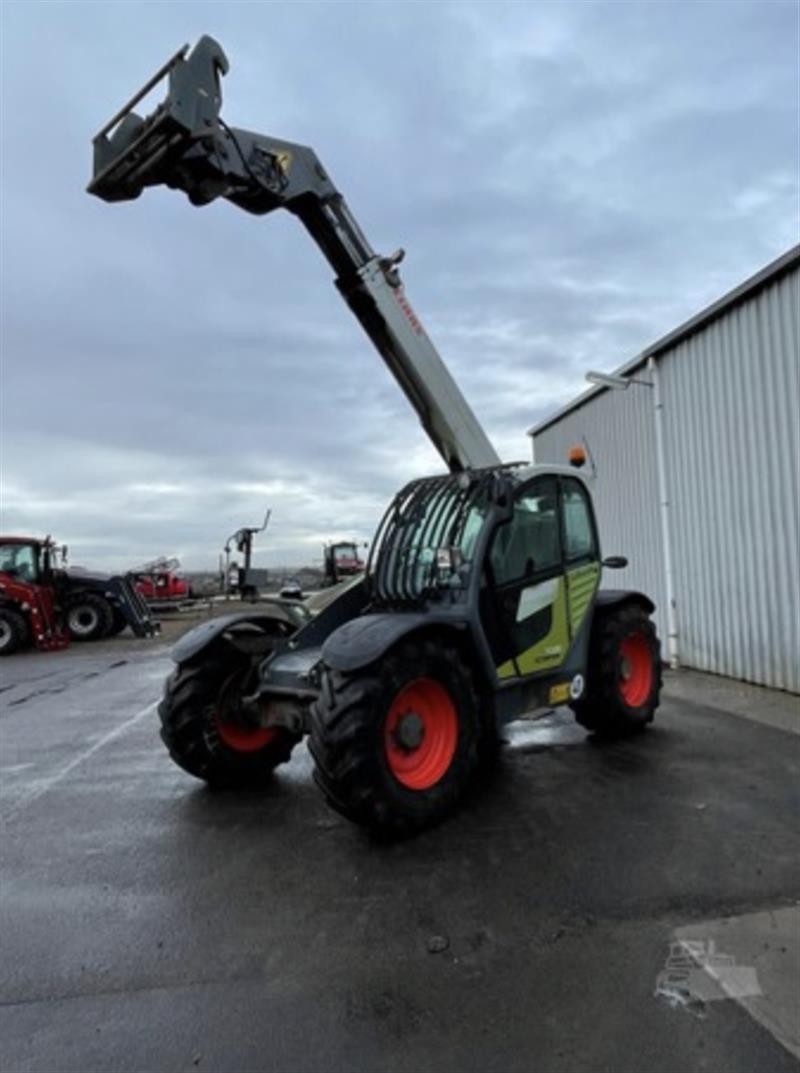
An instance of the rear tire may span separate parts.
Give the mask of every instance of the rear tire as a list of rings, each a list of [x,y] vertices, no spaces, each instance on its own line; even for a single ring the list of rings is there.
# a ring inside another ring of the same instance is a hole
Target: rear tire
[[[583,697],[571,705],[578,723],[602,738],[619,738],[641,731],[653,718],[659,702],[662,679],[660,645],[653,622],[640,604],[631,603],[602,615],[593,627],[587,672],[587,689]]]
[[[112,628],[114,615],[112,607],[104,597],[92,592],[81,592],[73,595],[67,600],[66,610],[67,626],[71,639],[77,642],[94,641],[105,637]]]
[[[324,667],[320,695],[312,707],[309,746],[315,762],[314,777],[330,805],[352,822],[392,836],[405,836],[439,821],[456,807],[477,767],[480,733],[479,705],[471,676],[454,647],[428,639],[401,643],[377,663],[349,675]]]
[[[27,644],[29,637],[27,624],[23,615],[11,609],[0,608],[0,656],[9,655],[22,648]]]
[[[180,665],[167,680],[163,698],[158,708],[161,725],[161,737],[175,763],[188,773],[216,787],[241,787],[263,784],[277,766],[289,760],[294,745],[302,738],[282,728],[260,728],[225,718],[238,690],[239,696],[248,665],[247,659],[227,658],[224,651],[210,656],[203,662]]]

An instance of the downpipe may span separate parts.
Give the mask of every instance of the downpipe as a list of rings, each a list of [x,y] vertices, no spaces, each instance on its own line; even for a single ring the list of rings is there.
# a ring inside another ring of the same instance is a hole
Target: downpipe
[[[673,669],[680,667],[678,625],[673,573],[668,491],[667,486],[663,423],[663,406],[658,365],[654,357],[649,356],[647,366],[653,389],[654,417],[659,505],[664,560],[665,592],[667,608],[667,650],[669,666]]]

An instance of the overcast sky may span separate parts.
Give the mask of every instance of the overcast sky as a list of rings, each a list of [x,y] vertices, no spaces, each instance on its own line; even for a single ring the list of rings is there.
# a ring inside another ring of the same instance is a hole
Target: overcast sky
[[[404,277],[410,299],[504,458],[528,458],[527,428],[583,390],[586,368],[612,369],[798,241],[798,6],[797,2],[491,3],[91,3],[2,3],[2,243],[3,531],[54,535],[71,545],[73,563],[121,568],[160,554],[178,554],[188,568],[212,568],[227,534],[273,510],[271,529],[255,558],[258,565],[312,562],[326,538],[369,537],[390,496],[407,480],[442,467],[407,403],[332,286],[331,271],[298,222],[286,213],[254,218],[223,201],[197,210],[174,190],[149,190],[137,201],[113,206],[87,196],[92,135],[180,45],[208,32],[219,39],[232,65],[222,87],[227,122],[315,147],[376,249],[406,248]]]

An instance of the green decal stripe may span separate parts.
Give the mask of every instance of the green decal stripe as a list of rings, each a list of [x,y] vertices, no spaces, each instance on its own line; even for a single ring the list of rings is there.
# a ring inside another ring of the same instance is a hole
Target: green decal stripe
[[[497,674],[500,679],[507,679],[515,676],[515,669],[513,661],[509,660],[497,667]]]
[[[573,637],[580,627],[591,603],[600,578],[600,563],[593,563],[578,568],[567,575],[568,604],[570,628]]]
[[[559,666],[565,659],[569,646],[569,637],[567,625],[565,583],[563,577],[559,579],[552,607],[552,623],[549,633],[534,645],[517,655],[517,663],[521,675],[525,675]],[[510,660],[496,669],[500,679],[514,677],[514,666]]]

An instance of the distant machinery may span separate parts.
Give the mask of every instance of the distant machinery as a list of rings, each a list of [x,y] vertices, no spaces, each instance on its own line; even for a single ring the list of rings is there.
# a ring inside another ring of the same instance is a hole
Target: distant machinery
[[[223,574],[223,585],[226,595],[235,589],[242,600],[255,600],[258,595],[258,587],[255,581],[252,566],[252,547],[255,534],[266,531],[271,517],[271,510],[267,509],[261,527],[241,527],[227,539],[224,547],[225,563]],[[243,565],[231,564],[230,555],[232,543],[243,558]]]

